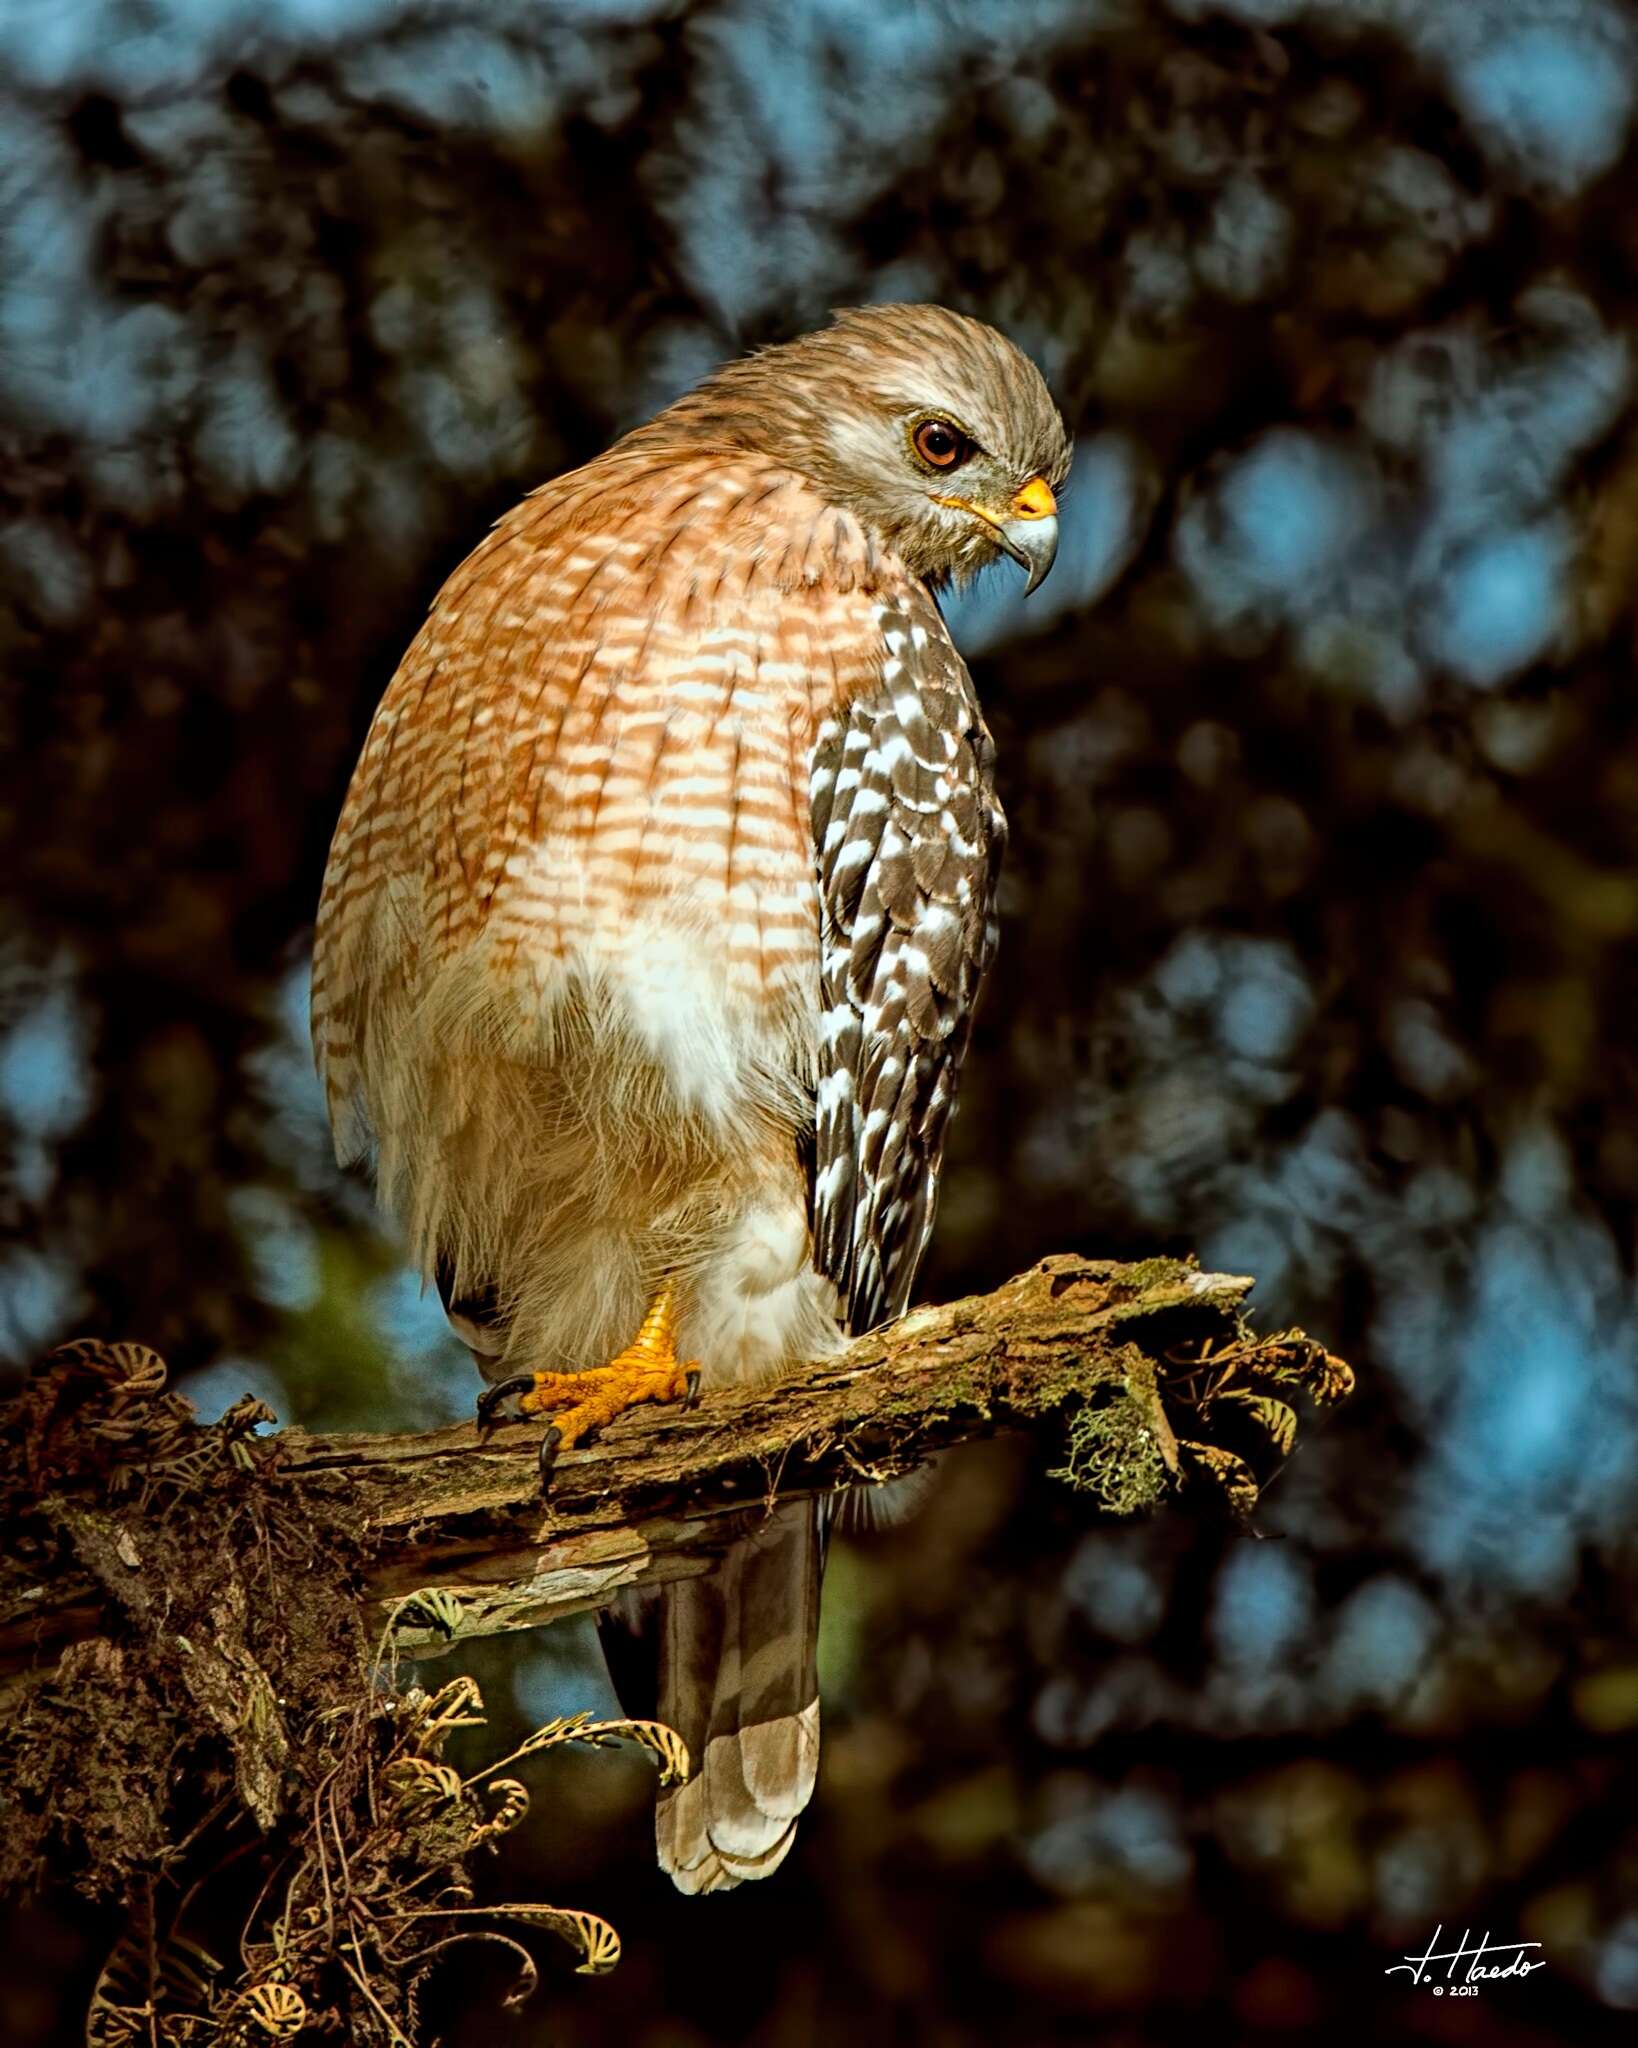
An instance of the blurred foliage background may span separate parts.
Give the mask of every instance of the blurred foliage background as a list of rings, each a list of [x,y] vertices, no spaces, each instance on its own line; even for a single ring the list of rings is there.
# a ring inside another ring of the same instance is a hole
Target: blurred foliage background
[[[0,646],[5,664],[0,946],[0,1342],[18,1368],[60,1337],[97,1330],[155,1344],[209,1413],[248,1387],[312,1426],[422,1424],[469,1412],[474,1385],[328,1149],[305,1044],[306,946],[328,835],[372,708],[439,581],[522,490],[593,454],[720,359],[866,298],[934,297],[995,320],[1042,361],[1079,437],[1059,567],[1026,611],[1002,577],[951,605],[997,735],[1012,822],[1003,957],[970,1066],[927,1295],[986,1286],[1050,1249],[1181,1250],[1257,1278],[1264,1327],[1299,1319],[1362,1370],[1352,1407],[1309,1431],[1249,1542],[1189,1515],[1096,1527],[1015,1447],[955,1459],[919,1526],[838,1554],[827,1591],[825,1775],[795,1856],[775,1880],[708,1903],[681,1900],[650,1870],[647,1764],[621,1755],[554,1761],[503,1881],[614,1917],[628,1955],[604,1983],[553,1974],[532,2009],[502,2018],[480,1972],[446,1986],[442,2024],[456,2043],[1014,2043],[1356,2038],[1520,2044],[1628,2039],[1638,2005],[1638,1432],[1632,1249],[1638,1204],[1638,717],[1631,685],[1638,500],[1631,329],[1638,286],[1638,19],[1606,0],[102,0],[12,0],[0,9]],[[75,2040],[103,1929],[54,1904],[13,1921],[0,2033],[18,2045]],[[501,1725],[608,1699],[588,1629],[471,1654]],[[1544,1942],[1548,1968],[1453,2008],[1383,1972],[1439,1926]]]

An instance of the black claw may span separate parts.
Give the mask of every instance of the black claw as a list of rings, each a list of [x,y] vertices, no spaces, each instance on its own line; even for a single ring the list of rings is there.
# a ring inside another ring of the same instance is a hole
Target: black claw
[[[539,1481],[542,1493],[548,1492],[561,1442],[561,1433],[556,1425],[548,1425],[543,1435],[538,1453],[539,1471]]]
[[[683,1405],[684,1412],[690,1411],[698,1406],[700,1397],[701,1373],[699,1367],[688,1371],[685,1376],[686,1393]]]
[[[489,1387],[480,1397],[477,1403],[477,1420],[480,1431],[487,1431],[505,1419],[498,1411],[505,1402],[512,1397],[530,1391],[534,1385],[533,1375],[523,1373]]]

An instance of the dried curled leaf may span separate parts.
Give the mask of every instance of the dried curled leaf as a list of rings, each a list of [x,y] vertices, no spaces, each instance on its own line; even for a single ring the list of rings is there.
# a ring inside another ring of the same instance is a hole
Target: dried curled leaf
[[[1297,1414],[1288,1404],[1271,1396],[1236,1391],[1226,1397],[1242,1404],[1266,1432],[1282,1458],[1289,1456],[1294,1446],[1297,1429]]]
[[[253,1446],[259,1429],[278,1422],[275,1412],[256,1396],[245,1394],[224,1411],[216,1426],[216,1433],[232,1463],[247,1472],[256,1469],[258,1459]]]
[[[276,2041],[292,2040],[307,2023],[308,2012],[305,2000],[297,1989],[287,1983],[275,1980],[261,1983],[247,1990],[237,2003],[245,2018],[267,2038]]]
[[[1331,1405],[1349,1397],[1355,1389],[1355,1376],[1351,1368],[1344,1360],[1328,1352],[1321,1352],[1311,1384],[1311,1393],[1316,1405]]]
[[[496,1779],[488,1789],[498,1797],[488,1820],[480,1828],[475,1839],[497,1836],[509,1832],[519,1825],[529,1810],[530,1800],[526,1787],[516,1779]]]
[[[447,1589],[429,1588],[416,1591],[398,1603],[393,1611],[389,1626],[394,1629],[405,1627],[428,1627],[437,1629],[448,1639],[453,1639],[459,1632],[463,1614],[463,1602],[459,1595]]]
[[[386,1767],[383,1776],[393,1808],[400,1816],[409,1817],[424,1814],[439,1807],[458,1803],[464,1788],[460,1776],[452,1767],[423,1756],[411,1754],[395,1758]]]
[[[1289,1397],[1304,1394],[1317,1406],[1332,1404],[1353,1391],[1353,1374],[1346,1364],[1297,1329],[1259,1338],[1241,1322],[1228,1340],[1213,1338],[1168,1351],[1164,1398],[1188,1412],[1192,1436],[1181,1444],[1196,1469],[1205,1471],[1223,1491],[1234,1513],[1249,1516],[1271,1471],[1255,1438],[1246,1435],[1243,1424],[1229,1429],[1230,1440],[1257,1462],[1257,1473],[1238,1452],[1203,1440],[1230,1413],[1253,1422],[1278,1460],[1290,1456],[1295,1444],[1298,1419]]]
[[[693,1766],[686,1746],[674,1730],[657,1721],[624,1719],[595,1722],[584,1712],[551,1720],[533,1732],[515,1751],[478,1775],[474,1782],[526,1757],[568,1742],[586,1742],[598,1746],[610,1746],[622,1740],[634,1740],[657,1756],[661,1764],[661,1784],[681,1783],[689,1777]]]
[[[611,1735],[633,1739],[656,1755],[660,1763],[660,1784],[664,1786],[686,1782],[693,1770],[689,1751],[679,1735],[667,1725],[656,1721],[631,1720],[604,1724]]]
[[[610,1972],[621,1958],[621,1943],[617,1932],[610,1923],[591,1913],[526,1903],[484,1909],[498,1917],[548,1929],[580,1950],[582,1960],[576,1967],[576,1974],[602,1975]]]
[[[220,1974],[222,1964],[197,1944],[175,1936],[151,1948],[151,1919],[139,1911],[114,1945],[95,1982],[86,2019],[85,2048],[128,2048],[128,2044],[178,2038],[173,2022],[189,2017],[203,2021],[211,1999],[210,1980]]]
[[[448,1682],[435,1694],[428,1696],[417,1688],[404,1695],[397,1705],[415,1744],[424,1751],[437,1752],[450,1733],[458,1729],[485,1726],[482,1695],[476,1683],[468,1674],[460,1674]]]
[[[56,1348],[42,1362],[39,1372],[61,1376],[66,1387],[80,1389],[82,1399],[98,1388],[111,1409],[157,1395],[165,1386],[168,1370],[162,1358],[148,1347],[131,1341],[111,1342],[88,1338],[70,1341]]]
[[[150,2036],[154,2010],[148,2003],[135,2008],[104,2001],[100,2006],[94,2005],[87,2018],[86,2048],[130,2048]]]
[[[1216,1445],[1180,1440],[1180,1449],[1203,1473],[1221,1488],[1232,1511],[1242,1519],[1249,1518],[1255,1509],[1259,1496],[1259,1488],[1249,1466],[1235,1454]]]
[[[144,1345],[81,1338],[59,1347],[39,1363],[16,1402],[14,1412],[21,1425],[23,1465],[36,1492],[48,1471],[58,1475],[111,1477],[116,1492],[128,1476],[123,1468],[140,1453],[145,1463],[172,1453],[195,1432],[192,1405],[179,1395],[165,1393],[166,1368],[160,1356]]]

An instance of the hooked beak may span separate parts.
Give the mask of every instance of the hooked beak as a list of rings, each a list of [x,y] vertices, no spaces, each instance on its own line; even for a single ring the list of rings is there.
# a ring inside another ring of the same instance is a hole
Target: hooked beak
[[[1053,566],[1058,542],[1057,508],[1054,493],[1044,479],[1037,477],[1024,486],[1013,498],[1007,519],[996,524],[1003,548],[1027,570],[1026,597],[1038,587]]]
[[[1042,477],[1033,478],[1016,493],[1002,517],[966,500],[943,498],[940,502],[972,512],[992,527],[1003,550],[1027,571],[1026,597],[1038,587],[1052,567],[1058,544],[1057,507],[1054,492]]]

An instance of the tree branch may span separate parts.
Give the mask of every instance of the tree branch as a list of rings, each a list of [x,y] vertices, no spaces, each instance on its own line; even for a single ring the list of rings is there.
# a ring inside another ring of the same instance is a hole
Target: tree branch
[[[653,1406],[618,1418],[593,1445],[561,1456],[544,1503],[537,1478],[538,1424],[505,1424],[483,1439],[470,1423],[423,1434],[317,1436],[295,1427],[269,1438],[234,1437],[235,1455],[322,1526],[345,1532],[361,1553],[365,1597],[377,1620],[394,1619],[398,1646],[414,1654],[604,1606],[621,1590],[708,1572],[727,1543],[770,1504],[896,1477],[939,1449],[1005,1431],[1052,1429],[1069,1440],[1061,1475],[1093,1495],[1098,1507],[1133,1510],[1200,1472],[1216,1480],[1242,1512],[1256,1501],[1258,1471],[1289,1450],[1295,1420],[1282,1395],[1301,1390],[1320,1403],[1344,1394],[1352,1376],[1299,1331],[1258,1339],[1247,1330],[1242,1305],[1252,1283],[1163,1258],[1127,1266],[1066,1255],[1051,1258],[990,1294],[921,1310],[770,1386],[711,1391],[695,1411]],[[163,1459],[124,1442],[124,1493],[92,1509],[72,1493],[37,1505],[72,1540],[49,1568],[9,1572],[0,1590],[0,1676],[41,1668],[71,1644],[108,1629],[141,1567],[143,1537],[132,1474],[148,1496],[197,1454],[171,1432]]]

